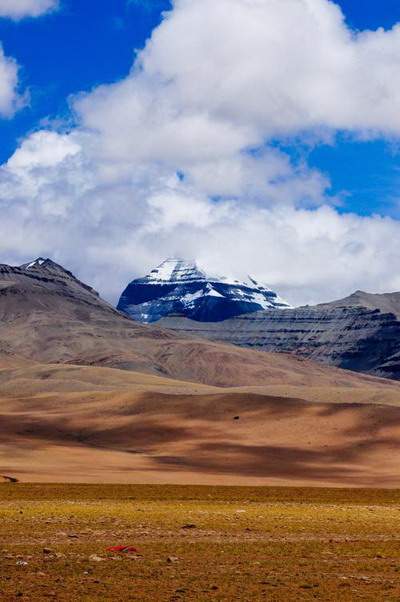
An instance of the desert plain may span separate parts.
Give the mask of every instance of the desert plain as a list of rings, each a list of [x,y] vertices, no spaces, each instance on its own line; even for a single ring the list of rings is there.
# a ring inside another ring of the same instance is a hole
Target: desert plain
[[[229,387],[182,381],[156,375],[95,366],[53,365],[22,359],[3,360],[0,366],[0,474],[26,482],[105,483],[309,486],[394,488],[400,486],[400,385],[396,382],[334,369],[284,355],[256,354],[264,357],[265,385]]]

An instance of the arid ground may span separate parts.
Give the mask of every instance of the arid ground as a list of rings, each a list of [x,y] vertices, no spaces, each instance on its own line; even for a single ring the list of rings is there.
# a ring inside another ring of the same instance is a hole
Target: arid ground
[[[343,601],[356,600],[393,602],[400,600],[400,491],[370,490],[153,486],[2,484],[0,488],[0,596],[2,601],[9,602],[19,599],[31,601],[56,600],[108,601],[133,600],[140,602],[186,601],[289,601],[300,600]],[[128,553],[107,552],[108,546],[134,546],[138,552]]]
[[[0,363],[0,475],[12,476],[23,482],[134,483],[231,485],[269,485],[359,487],[400,487],[400,387],[399,383],[329,368],[283,356],[265,355],[265,369],[270,372],[262,386],[220,387],[181,381],[149,374],[99,367],[40,364],[23,360]]]

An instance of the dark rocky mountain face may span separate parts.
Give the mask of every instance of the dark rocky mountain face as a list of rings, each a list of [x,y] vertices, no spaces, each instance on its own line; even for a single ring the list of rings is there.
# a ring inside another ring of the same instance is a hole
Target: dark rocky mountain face
[[[249,313],[265,309],[290,307],[287,303],[278,297],[276,293],[249,276],[248,283],[221,277],[209,276],[198,268],[195,263],[176,259],[168,259],[146,276],[132,281],[123,293],[118,304],[118,309],[136,320],[146,323],[155,322],[164,317],[177,312],[190,319],[202,322],[206,321],[217,322],[242,314]]]
[[[400,308],[400,294],[374,295],[358,292],[346,299],[313,307],[305,307],[296,309],[264,311],[236,317],[217,324],[193,322],[180,316],[174,316],[161,320],[159,324],[179,332],[234,344],[244,347],[265,351],[293,353],[299,356],[343,368],[400,380]]]

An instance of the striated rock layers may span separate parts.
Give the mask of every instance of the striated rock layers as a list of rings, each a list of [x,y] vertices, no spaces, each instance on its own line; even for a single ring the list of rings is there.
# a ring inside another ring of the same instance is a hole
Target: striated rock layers
[[[389,378],[400,379],[400,294],[372,295],[358,291],[346,299],[313,307],[262,311],[251,314],[243,315],[218,323],[201,323],[188,320],[180,316],[174,316],[161,320],[158,325],[183,333],[231,343],[244,347],[267,351],[293,353],[299,356],[350,370],[368,373]]]

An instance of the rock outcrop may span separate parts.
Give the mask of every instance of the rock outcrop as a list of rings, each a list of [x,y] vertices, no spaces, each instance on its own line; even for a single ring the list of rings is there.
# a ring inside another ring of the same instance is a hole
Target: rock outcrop
[[[161,320],[158,324],[178,332],[234,344],[244,347],[265,351],[292,353],[299,356],[350,370],[368,373],[389,378],[400,379],[400,292],[386,295],[371,295],[359,291],[346,299],[313,307],[264,311],[241,316],[219,323],[200,323],[188,320],[180,316],[174,316]]]

